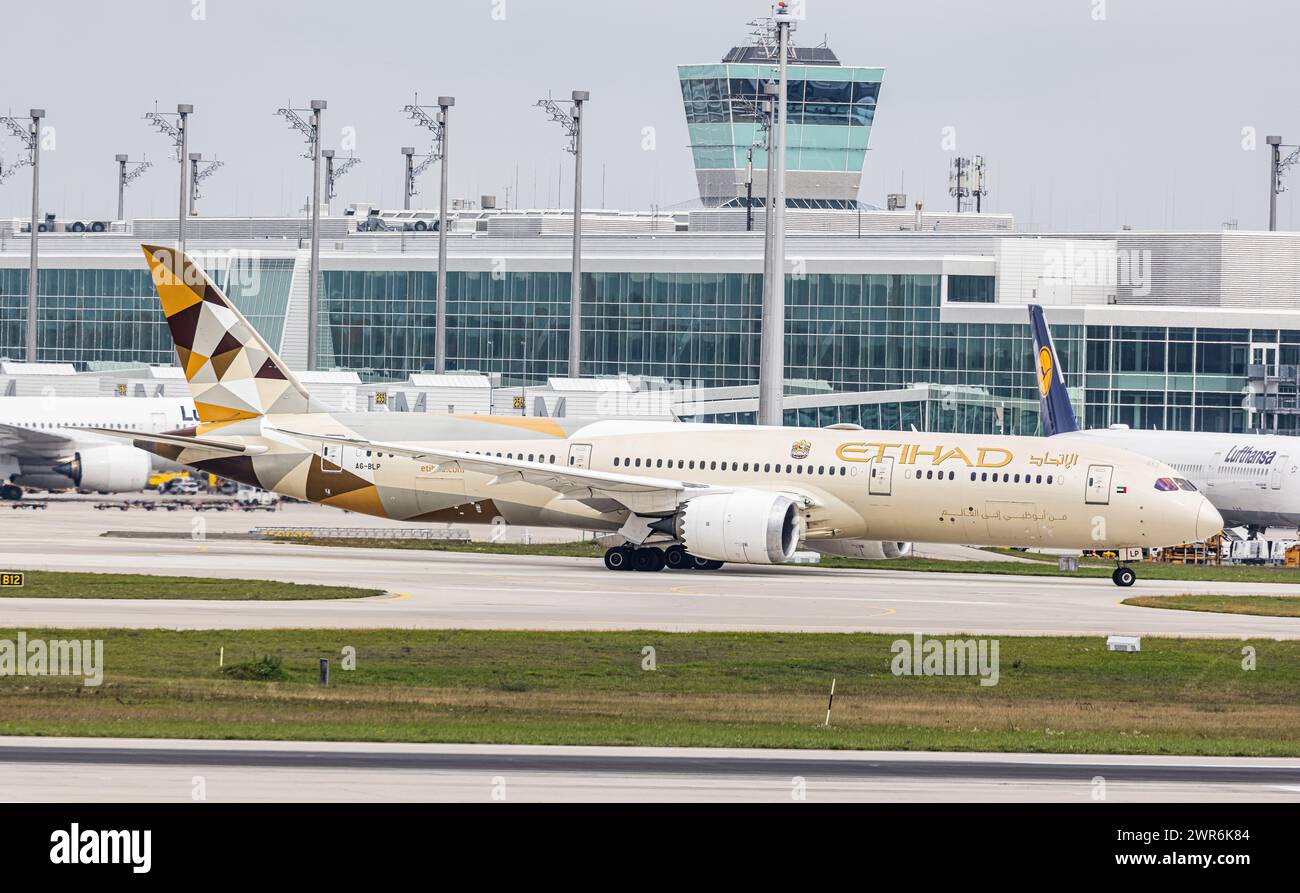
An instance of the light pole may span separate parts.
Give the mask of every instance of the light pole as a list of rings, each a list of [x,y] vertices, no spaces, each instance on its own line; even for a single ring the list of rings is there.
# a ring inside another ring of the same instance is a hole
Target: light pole
[[[200,153],[189,153],[191,169],[190,174],[190,199],[189,210],[190,216],[197,217],[197,200],[202,197],[200,191],[199,184],[213,174],[220,168],[224,166],[224,162],[219,160],[203,161]]]
[[[185,228],[187,212],[187,199],[189,191],[187,187],[187,176],[190,163],[188,156],[188,116],[193,113],[193,104],[178,104],[177,109],[178,113],[180,178],[177,245],[180,252],[185,252]]]
[[[446,372],[446,336],[448,300],[447,295],[447,247],[449,175],[448,162],[448,129],[449,109],[455,105],[454,97],[441,95],[438,99],[439,112],[438,151],[440,163],[439,227],[438,240],[438,267],[436,289],[435,322],[435,373],[442,374]]]
[[[404,157],[404,165],[403,210],[409,210],[411,199],[413,193],[412,189],[414,180],[413,172],[414,168],[414,155],[415,151],[414,147],[401,147],[401,153]]]
[[[1300,160],[1300,146],[1283,145],[1281,136],[1266,136],[1266,142],[1271,148],[1270,177],[1269,231],[1275,231],[1277,220],[1277,196],[1286,190],[1282,180],[1283,174]],[[1284,159],[1281,155],[1281,148],[1287,148],[1292,150]]]
[[[190,152],[188,156],[190,168],[190,172],[189,209],[188,210],[189,216],[196,216],[196,205],[198,181],[198,172],[199,164],[202,159],[201,153]]]
[[[769,174],[765,221],[770,259],[766,265],[764,301],[761,325],[758,424],[780,426],[783,422],[785,297],[784,286],[784,231],[786,152],[786,131],[788,107],[788,58],[790,31],[793,26],[793,17],[784,3],[779,3],[773,15],[774,24],[778,31],[779,70],[778,83],[765,85],[764,93],[773,99],[774,116],[768,160]]]
[[[312,112],[312,142],[313,168],[311,234],[308,309],[308,370],[316,370],[318,363],[319,269],[319,248],[321,129],[323,112],[328,104],[323,100],[312,100],[310,104]]]
[[[417,168],[412,168],[413,148],[410,155],[405,147],[402,153],[407,155],[407,178],[405,192],[409,209],[409,198],[416,194],[415,179],[433,159],[439,160],[441,176],[439,230],[439,254],[435,301],[435,348],[434,367],[436,373],[444,373],[446,369],[446,326],[448,302],[446,296],[448,207],[447,125],[450,108],[455,105],[454,97],[440,96],[437,101],[438,112],[435,117],[428,114],[427,107],[419,105],[417,93],[415,103],[403,107],[403,111],[414,121],[434,133],[434,144],[429,154]]]
[[[311,205],[310,255],[308,293],[307,370],[315,370],[318,362],[319,272],[319,234],[321,137],[322,113],[327,107],[326,100],[311,100],[309,109],[297,109],[286,107],[277,109],[276,114],[286,119],[290,126],[304,134],[309,148],[302,155],[313,162],[313,177]],[[310,121],[304,120],[298,112],[310,112]]]
[[[0,122],[25,143],[28,150],[28,159],[24,162],[18,162],[17,168],[29,163],[32,168],[32,189],[29,253],[28,303],[26,312],[25,357],[28,362],[36,362],[37,334],[38,253],[39,213],[39,177],[41,122],[45,115],[45,110],[32,108],[27,119],[6,116],[0,117]],[[0,170],[0,181],[11,172],[12,168],[8,170]]]
[[[575,171],[570,316],[569,351],[568,361],[570,378],[578,378],[581,374],[581,247],[582,196],[582,120],[584,103],[590,100],[590,91],[574,90],[571,95],[572,107],[567,112],[551,99],[539,100],[536,104],[546,110],[552,119],[563,126],[570,137],[570,143],[566,150],[575,156]]]

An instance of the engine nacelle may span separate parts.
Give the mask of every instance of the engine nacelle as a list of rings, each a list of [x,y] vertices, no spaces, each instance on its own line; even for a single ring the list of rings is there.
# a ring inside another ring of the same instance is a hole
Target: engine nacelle
[[[755,564],[778,564],[791,560],[802,534],[801,516],[794,500],[785,495],[756,490],[741,490],[730,493],[701,496],[687,502],[677,517],[678,533],[689,553],[700,558]]]
[[[913,544],[908,542],[857,540],[827,540],[810,543],[809,547],[820,554],[857,559],[892,559],[908,557],[912,552]]]
[[[132,492],[142,490],[146,487],[151,470],[151,459],[149,454],[129,446],[104,446],[78,451],[72,459],[55,467],[56,471],[71,479],[75,486],[81,489],[103,492]]]

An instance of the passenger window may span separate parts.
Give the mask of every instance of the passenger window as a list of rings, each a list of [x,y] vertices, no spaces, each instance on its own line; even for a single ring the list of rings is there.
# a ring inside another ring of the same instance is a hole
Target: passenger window
[[[1046,479],[1046,483],[1050,485],[1053,481],[1053,476],[1049,474]]]
[[[1015,474],[1014,479],[1015,484],[1020,482],[1020,474]]]

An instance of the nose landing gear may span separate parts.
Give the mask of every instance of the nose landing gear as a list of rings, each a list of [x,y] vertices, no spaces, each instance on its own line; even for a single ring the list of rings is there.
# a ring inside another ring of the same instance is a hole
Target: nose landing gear
[[[677,544],[664,549],[656,547],[635,547],[628,545],[614,547],[607,550],[604,557],[604,562],[607,569],[614,571],[633,570],[643,572],[655,572],[665,569],[710,571],[720,569],[723,565],[722,561],[701,558],[690,554],[683,545]]]
[[[1112,579],[1115,585],[1126,588],[1132,586],[1136,580],[1136,574],[1134,570],[1126,565],[1119,565],[1112,574]]]

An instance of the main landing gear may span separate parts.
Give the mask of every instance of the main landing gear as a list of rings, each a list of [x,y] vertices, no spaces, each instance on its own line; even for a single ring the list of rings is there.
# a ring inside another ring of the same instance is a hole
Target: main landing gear
[[[604,558],[606,568],[615,571],[634,570],[644,572],[656,572],[666,568],[670,570],[689,570],[712,571],[723,567],[723,561],[705,559],[690,555],[681,544],[662,549],[657,547],[635,547],[627,545],[611,548],[606,551]]]
[[[1132,586],[1136,579],[1136,574],[1134,570],[1126,565],[1119,565],[1113,573],[1112,578],[1115,585],[1126,588]]]

